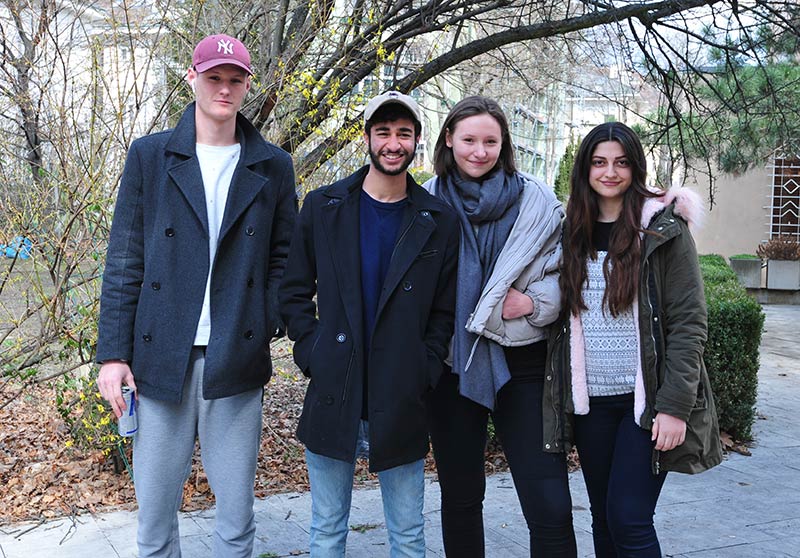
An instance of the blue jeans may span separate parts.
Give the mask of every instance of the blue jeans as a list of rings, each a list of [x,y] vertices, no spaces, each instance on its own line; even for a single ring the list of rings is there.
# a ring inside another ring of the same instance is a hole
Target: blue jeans
[[[350,463],[316,454],[306,449],[306,460],[311,488],[312,508],[310,547],[310,558],[344,558],[351,501],[355,461]],[[424,460],[419,460],[412,463],[398,466],[378,473],[386,523],[389,536],[391,558],[421,558],[425,556],[423,505],[424,499]],[[368,449],[367,423],[362,421],[359,436],[358,455],[363,455]]]
[[[590,412],[586,415],[575,415],[575,439],[591,506],[594,547],[596,558],[660,558],[662,555],[653,520],[658,498],[667,474],[663,471],[657,476],[652,474],[651,462],[654,445],[650,432],[636,425],[633,415],[633,394],[590,398]]]

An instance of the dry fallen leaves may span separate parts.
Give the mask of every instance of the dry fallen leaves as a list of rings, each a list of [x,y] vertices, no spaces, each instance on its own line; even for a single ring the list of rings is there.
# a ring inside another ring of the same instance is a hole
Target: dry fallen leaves
[[[751,452],[745,443],[733,439],[730,434],[724,431],[720,431],[720,439],[724,452],[732,451],[746,456],[750,456]]]
[[[0,411],[0,525],[15,521],[31,520],[113,509],[132,509],[136,506],[133,485],[127,472],[115,473],[114,459],[100,451],[86,452],[68,447],[69,433],[53,405],[54,389],[39,385]],[[308,490],[309,486],[304,460],[304,448],[295,435],[307,382],[291,363],[291,354],[285,342],[272,347],[276,370],[265,392],[263,430],[255,486],[257,498],[281,492]],[[201,464],[199,453],[194,455],[191,475],[184,488],[182,510],[189,511],[208,508],[214,504],[214,498]],[[498,444],[489,444],[486,471],[494,472],[507,468]],[[356,472],[356,485],[374,483],[376,476],[368,472],[366,463],[359,461]],[[436,471],[430,454],[426,463],[426,471]],[[126,446],[126,456],[131,459],[130,446]]]

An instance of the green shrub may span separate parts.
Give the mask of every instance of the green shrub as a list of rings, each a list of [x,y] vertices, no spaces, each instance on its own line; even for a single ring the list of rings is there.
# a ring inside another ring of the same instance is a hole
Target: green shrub
[[[759,304],[738,282],[735,274],[720,256],[700,256],[708,314],[708,340],[705,350],[704,359],[710,378],[718,411],[720,428],[739,440],[750,440],[751,428],[754,421],[757,390],[757,377],[759,366],[759,349],[764,319],[764,315]]]
[[[701,270],[705,286],[712,285],[717,285],[729,283],[734,283],[738,285],[738,280],[736,274],[730,267],[722,256],[714,254],[710,255],[703,255],[699,257]]]
[[[737,254],[729,257],[730,260],[734,260],[736,259],[743,260],[741,259],[750,260],[760,260],[759,256],[758,256],[754,254]]]

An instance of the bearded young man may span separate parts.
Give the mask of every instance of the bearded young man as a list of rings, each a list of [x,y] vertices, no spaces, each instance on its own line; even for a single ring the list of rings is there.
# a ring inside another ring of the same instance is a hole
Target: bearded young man
[[[371,163],[343,180],[309,193],[303,203],[279,295],[281,310],[290,338],[295,341],[294,360],[310,381],[297,434],[305,446],[312,495],[311,558],[344,557],[356,458],[366,457],[379,478],[392,557],[423,557],[425,553],[423,508],[424,486],[423,460],[429,448],[425,400],[439,378],[453,328],[459,224],[447,205],[418,186],[407,170],[413,160],[421,130],[420,108],[412,98],[392,91],[371,99],[365,110],[364,137]]]

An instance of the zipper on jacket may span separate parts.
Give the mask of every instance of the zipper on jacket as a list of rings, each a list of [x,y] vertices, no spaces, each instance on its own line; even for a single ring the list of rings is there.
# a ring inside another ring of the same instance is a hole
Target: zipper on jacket
[[[660,473],[660,456],[661,452],[654,449],[652,453],[652,462],[651,466],[652,472],[654,476],[658,476]]]
[[[649,259],[645,259],[644,264],[644,277],[647,302],[649,310],[649,315],[648,330],[650,334],[650,339],[652,344],[655,357],[656,368],[655,372],[656,376],[656,381],[658,381],[658,375],[659,351],[654,334],[654,324],[653,326],[654,312],[651,297],[649,275]],[[645,370],[643,366],[642,371],[642,379],[644,383]],[[651,413],[655,412],[654,406],[655,402],[653,399]],[[652,420],[655,421],[655,415],[653,414]],[[645,397],[647,397],[647,392],[645,391]],[[639,350],[644,354],[644,351]],[[659,388],[656,385],[656,390]]]
[[[342,406],[344,407],[347,399],[348,387],[349,382],[354,359],[356,351],[354,347],[351,351],[350,358],[348,364],[344,381],[342,396]]]
[[[554,433],[559,432],[561,415],[558,411],[556,401],[556,373],[557,369],[555,365],[556,355],[557,357],[556,351],[551,351],[551,357],[550,361],[552,378],[550,387],[551,395],[551,404],[555,418],[555,424]],[[563,325],[559,333],[554,341],[553,346],[556,348],[566,332],[566,325]],[[566,388],[561,387],[562,396],[563,398],[563,393]],[[563,411],[563,401],[559,401],[562,405],[562,413]]]

